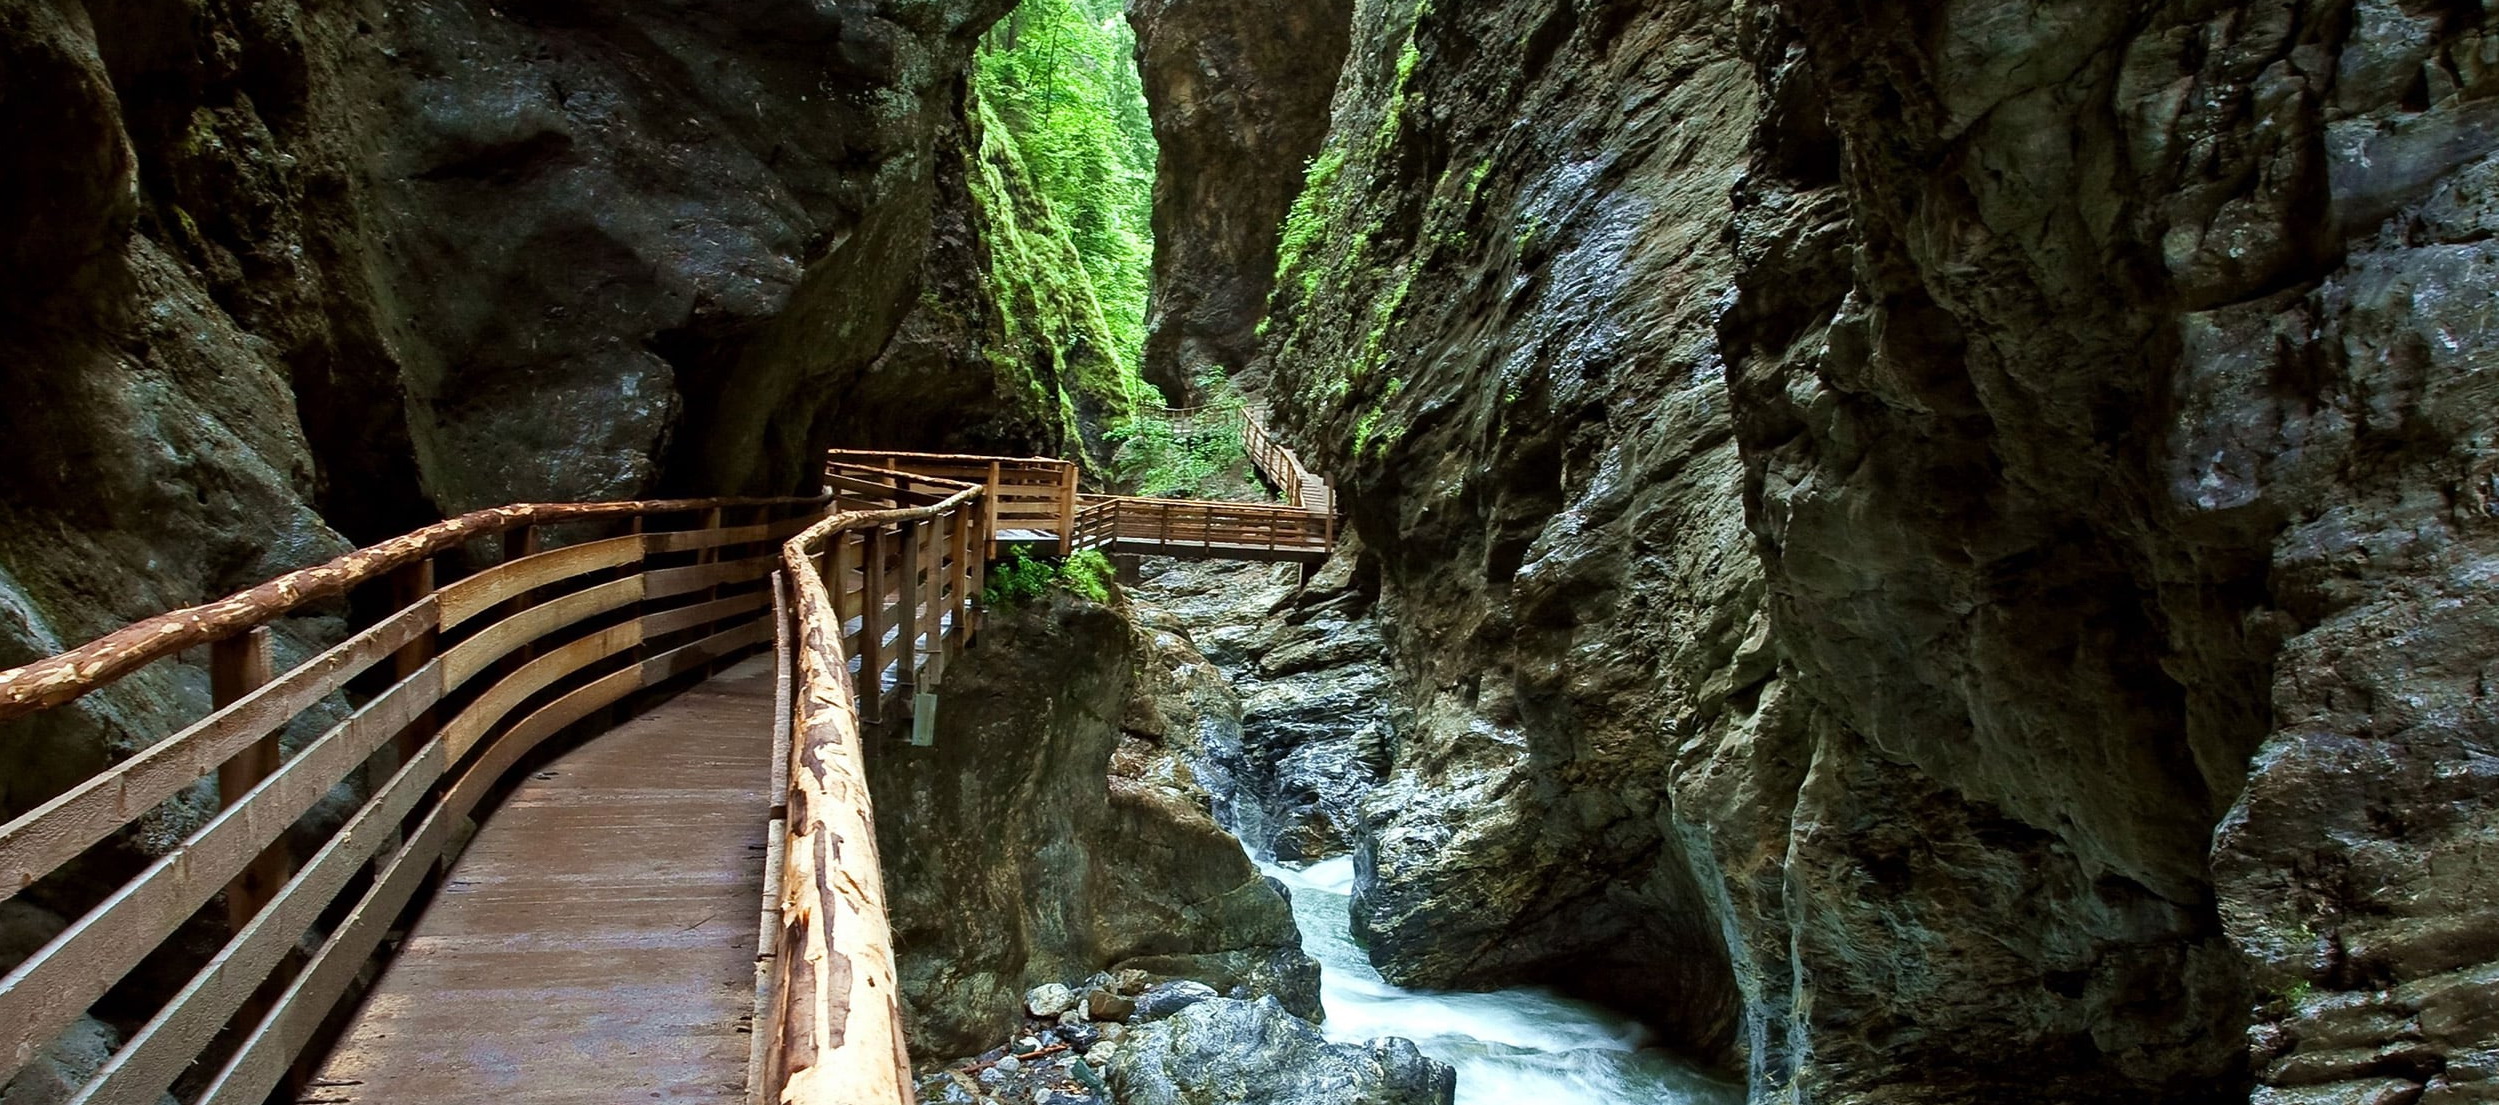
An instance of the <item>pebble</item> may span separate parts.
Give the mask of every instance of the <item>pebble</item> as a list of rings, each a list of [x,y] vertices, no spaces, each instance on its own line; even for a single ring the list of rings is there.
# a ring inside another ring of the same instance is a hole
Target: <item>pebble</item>
[[[1123,1020],[1135,1013],[1136,1001],[1106,988],[1097,987],[1086,993],[1085,1008],[1092,1021],[1114,1021]]]
[[[1200,1002],[1216,998],[1219,994],[1215,989],[1202,983],[1190,981],[1175,981],[1154,985],[1137,999],[1135,1017],[1141,1020],[1152,1020],[1167,1017]]]
[[[1054,1019],[1076,1007],[1077,999],[1073,991],[1063,984],[1049,983],[1032,989],[1025,997],[1026,1010],[1033,1016],[1045,1019]]]

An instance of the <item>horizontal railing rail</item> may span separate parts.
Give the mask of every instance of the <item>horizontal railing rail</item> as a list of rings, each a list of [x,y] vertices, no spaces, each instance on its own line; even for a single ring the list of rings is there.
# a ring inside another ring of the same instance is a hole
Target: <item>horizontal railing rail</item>
[[[771,642],[774,628],[767,579],[780,566],[779,545],[823,516],[824,500],[713,500],[505,507],[457,518],[212,603],[141,622],[74,650],[1,674],[0,708],[15,716],[60,707],[188,648],[209,646],[213,712],[0,826],[0,899],[43,887],[54,900],[71,889],[44,883],[210,773],[218,776],[220,811],[0,978],[0,1081],[4,1083],[223,894],[230,936],[79,1090],[77,1101],[155,1103],[186,1069],[214,1070],[196,1100],[207,1105],[257,1105],[283,1084],[418,891],[453,853],[460,826],[532,749],[632,694]],[[283,672],[272,670],[268,622],[367,585],[390,587],[390,611],[342,642]],[[300,862],[286,848],[290,831],[342,783],[364,779],[365,801]],[[499,536],[502,562],[437,586],[438,559]],[[299,717],[344,715],[291,754],[281,754],[277,735]],[[600,530],[561,548],[541,548],[546,526]]]

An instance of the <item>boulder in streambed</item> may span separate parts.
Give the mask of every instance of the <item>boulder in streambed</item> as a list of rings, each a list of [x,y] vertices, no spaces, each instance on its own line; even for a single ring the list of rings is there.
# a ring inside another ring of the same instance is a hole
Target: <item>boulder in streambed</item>
[[[1253,1002],[1206,997],[1163,1019],[1131,1028],[1109,1061],[1109,1086],[1121,1105],[1448,1105],[1454,1099],[1455,1073],[1450,1066],[1424,1057],[1411,1041],[1389,1037],[1361,1045],[1329,1043],[1313,1025],[1290,1014],[1271,996]]]

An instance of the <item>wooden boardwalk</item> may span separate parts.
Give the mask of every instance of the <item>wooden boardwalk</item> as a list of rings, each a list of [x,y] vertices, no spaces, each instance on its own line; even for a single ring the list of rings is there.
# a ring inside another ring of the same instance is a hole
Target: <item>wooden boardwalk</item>
[[[758,901],[762,888],[772,742],[773,668],[767,655],[748,661],[561,757],[525,779],[483,824],[301,1100],[342,1105],[386,1105],[488,1101],[604,1105],[625,1101],[740,1102],[746,1100]]]
[[[206,661],[208,712],[155,734],[155,743],[0,824],[0,900],[121,864],[85,865],[153,808],[214,774],[217,812],[0,978],[0,1084],[6,1084],[158,951],[223,928],[224,945],[156,1006],[76,1092],[90,1105],[151,1105],[182,1080],[204,1078],[193,1105],[262,1105],[309,1069],[304,1105],[457,1102],[788,1102],[792,1105],[906,1105],[911,1095],[861,734],[914,713],[976,631],[985,570],[1002,545],[1316,564],[1336,546],[1332,493],[1251,419],[1244,441],[1281,503],[1233,503],[1083,495],[1075,464],[1048,458],[833,453],[820,497],[521,504],[470,512],[0,673],[0,724],[62,708],[139,670]],[[350,600],[360,615],[347,639],[281,670],[269,624],[316,603]],[[780,662],[747,661],[535,768],[537,749],[612,719],[608,707],[769,647]],[[316,847],[293,839],[293,827],[352,777],[368,782],[365,801]],[[359,1000],[356,983],[404,925],[395,955]],[[300,721],[320,733],[290,750],[278,735]],[[465,849],[455,842],[472,818],[483,824]]]

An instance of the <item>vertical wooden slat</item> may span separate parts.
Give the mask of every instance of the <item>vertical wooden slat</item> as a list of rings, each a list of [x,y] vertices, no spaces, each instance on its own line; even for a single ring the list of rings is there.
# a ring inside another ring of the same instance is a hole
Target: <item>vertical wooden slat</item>
[[[1001,470],[1000,461],[990,460],[988,467],[988,474],[984,497],[986,503],[984,530],[987,540],[984,553],[985,559],[994,559],[998,556],[997,533],[1000,502],[1002,497],[1000,493]]]
[[[264,625],[211,645],[211,678],[213,707],[223,709],[270,682],[274,673],[270,631]],[[286,879],[289,860],[285,838],[282,834],[227,887],[226,910],[231,929],[239,932],[268,902]],[[221,808],[232,808],[257,784],[278,770],[282,757],[279,733],[273,732],[220,766],[218,776]]]
[[[858,684],[863,718],[872,723],[882,720],[884,649],[884,612],[887,583],[886,562],[886,532],[882,527],[866,532],[864,547],[865,582],[862,601],[863,611]]]
[[[923,525],[915,521],[904,521],[898,526],[899,564],[898,670],[899,695],[907,697],[915,692],[918,681],[920,618]]]

